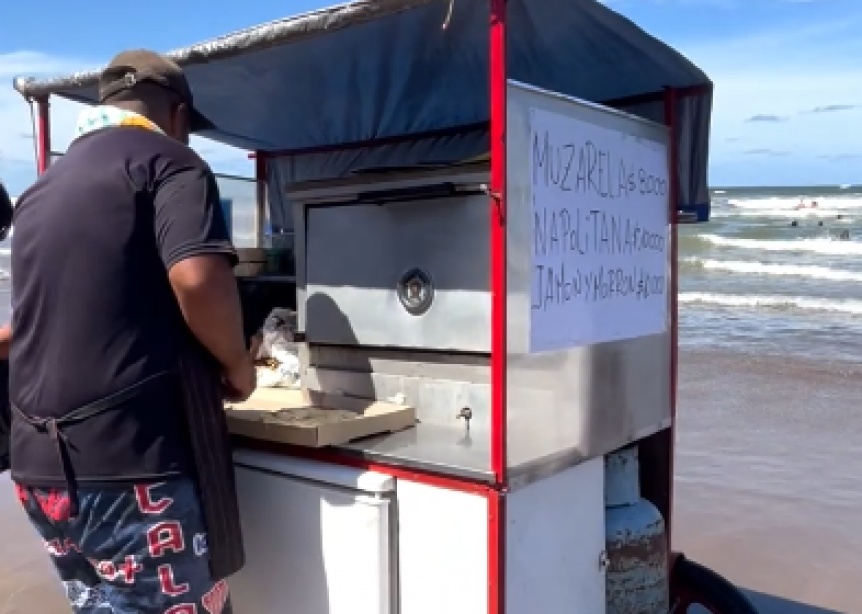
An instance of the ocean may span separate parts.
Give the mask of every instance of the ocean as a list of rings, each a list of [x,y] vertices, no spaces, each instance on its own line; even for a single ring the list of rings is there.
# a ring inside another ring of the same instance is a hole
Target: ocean
[[[713,189],[711,193],[713,208],[711,222],[680,226],[680,343],[683,348],[720,348],[778,355],[797,354],[824,360],[862,360],[862,186],[801,187]],[[242,246],[252,246],[253,230],[254,183],[224,176],[219,182],[224,194],[233,199],[234,227]],[[8,305],[11,240],[0,243],[0,319],[7,314]],[[839,240],[843,231],[849,235],[849,240]]]
[[[725,575],[746,589],[763,614],[862,614],[862,532],[858,531],[862,508],[862,310],[862,186],[784,188],[729,188],[712,190],[713,215],[709,223],[680,226],[680,360],[673,528],[674,546]]]
[[[673,548],[712,568],[745,589],[762,614],[862,614],[862,530],[862,331],[862,187],[730,188],[713,190],[714,217],[709,223],[680,226],[680,365],[672,527]],[[44,551],[17,504],[6,476],[0,476],[0,535],[4,556],[0,557],[0,614],[68,613]],[[234,183],[234,225],[248,241],[253,227],[248,211],[253,201],[253,185]],[[0,245],[0,318],[8,317],[9,241]]]
[[[680,343],[687,348],[708,347],[786,355],[802,355],[825,360],[862,360],[862,186],[830,187],[813,186],[786,188],[729,188],[712,190],[713,213],[710,223],[680,226]]]

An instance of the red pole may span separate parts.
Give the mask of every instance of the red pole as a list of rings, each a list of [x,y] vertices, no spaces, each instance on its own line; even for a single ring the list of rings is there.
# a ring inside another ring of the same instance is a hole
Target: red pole
[[[492,293],[491,414],[491,463],[496,482],[501,485],[506,483],[506,354],[507,348],[506,295],[507,281],[506,248],[506,124],[507,120],[506,97],[506,0],[491,0],[490,51],[489,71],[490,75],[490,149],[491,157],[490,198],[491,289]]]
[[[50,165],[51,151],[50,116],[50,105],[48,96],[36,100],[37,112],[36,127],[36,135],[37,173],[40,175],[46,171]]]
[[[496,484],[488,499],[488,614],[505,614],[505,564],[506,542],[505,487],[507,479],[507,430],[506,409],[507,355],[507,248],[506,225],[506,174],[507,162],[506,149],[507,97],[506,36],[507,0],[490,0],[489,65],[490,137],[491,170],[490,175],[490,201],[491,323],[491,403],[490,428],[491,466]]]
[[[671,527],[674,475],[674,457],[677,403],[678,367],[678,225],[679,189],[679,156],[678,147],[677,90],[669,87],[665,89],[664,106],[664,120],[669,129],[669,183],[670,187],[669,202],[671,261],[670,300],[671,326],[671,424],[669,436],[669,458],[668,511],[665,520],[669,543],[672,535]]]

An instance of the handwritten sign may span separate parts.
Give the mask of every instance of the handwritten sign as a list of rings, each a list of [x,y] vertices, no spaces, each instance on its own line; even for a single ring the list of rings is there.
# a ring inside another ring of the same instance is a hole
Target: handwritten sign
[[[634,338],[666,331],[668,322],[668,214],[669,188],[667,151],[665,145],[554,113],[533,109],[530,114],[532,226],[532,264],[530,338],[530,352],[541,352]]]

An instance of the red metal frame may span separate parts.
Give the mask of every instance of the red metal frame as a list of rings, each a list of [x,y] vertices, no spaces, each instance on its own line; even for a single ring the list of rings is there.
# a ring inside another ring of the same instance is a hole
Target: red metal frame
[[[487,491],[488,517],[488,614],[504,614],[506,608],[505,599],[506,521],[505,494],[497,489]]]
[[[669,207],[671,240],[671,252],[672,270],[670,292],[671,334],[671,422],[668,445],[669,466],[668,485],[668,509],[665,520],[669,544],[672,533],[671,529],[674,473],[674,456],[677,402],[678,366],[678,215],[679,196],[678,149],[677,89],[667,88],[665,92],[664,105],[664,119],[670,133],[669,157],[670,181]]]
[[[50,102],[48,97],[36,99],[37,115],[35,128],[37,133],[35,136],[36,140],[37,172],[40,175],[46,171],[50,164],[51,154]]]
[[[276,454],[317,461],[369,471],[373,471],[394,477],[444,489],[486,496],[492,488],[490,484],[477,480],[453,477],[429,471],[408,469],[383,462],[376,462],[338,452],[328,448],[313,448],[247,438],[240,436],[234,436],[234,440],[245,448]]]
[[[497,484],[502,485],[506,483],[506,360],[507,341],[506,330],[507,249],[506,228],[506,86],[506,0],[491,0],[490,47],[490,58],[489,62],[491,119],[490,134],[491,167],[490,176],[490,212],[491,316],[491,465]]]
[[[489,207],[490,211],[491,313],[491,426],[491,467],[499,490],[489,493],[488,504],[488,614],[505,614],[505,558],[506,547],[505,492],[507,481],[507,427],[506,410],[507,388],[507,252],[506,180],[507,164],[506,140],[507,118],[507,42],[506,38],[507,0],[490,0],[489,66],[490,136],[491,171]]]

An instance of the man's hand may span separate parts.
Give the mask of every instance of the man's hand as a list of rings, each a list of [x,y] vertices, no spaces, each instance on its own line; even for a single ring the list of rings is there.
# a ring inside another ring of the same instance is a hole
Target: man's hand
[[[224,371],[223,378],[225,389],[225,399],[234,402],[242,402],[249,398],[256,388],[256,370],[253,363],[251,355],[247,355],[246,359],[241,361],[235,366]]]

